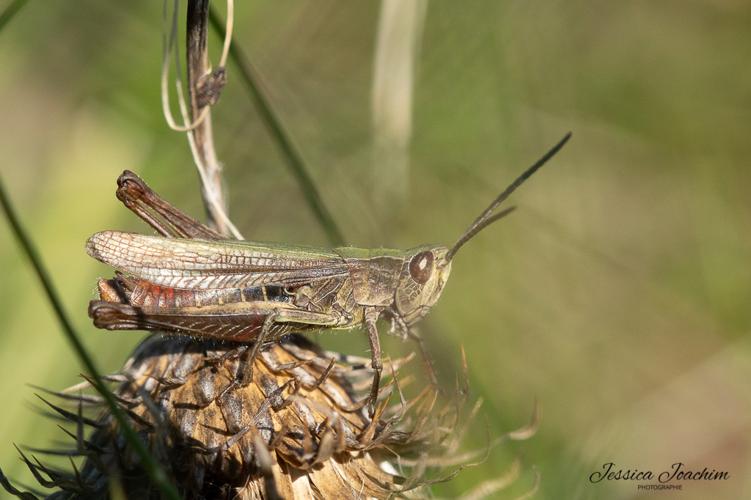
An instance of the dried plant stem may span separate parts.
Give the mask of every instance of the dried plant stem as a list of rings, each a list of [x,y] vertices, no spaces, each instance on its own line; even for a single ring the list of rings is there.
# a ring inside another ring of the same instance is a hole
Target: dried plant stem
[[[195,123],[194,127],[187,132],[194,158],[201,177],[203,198],[210,221],[222,234],[240,239],[243,238],[227,216],[227,204],[222,181],[222,168],[215,151],[213,137],[211,115],[208,109],[215,100],[224,83],[224,70],[221,66],[212,72],[208,56],[207,32],[209,0],[189,0],[187,12],[187,63],[188,85],[190,100],[190,111],[185,123]]]
[[[151,455],[144,444],[131,427],[128,420],[119,407],[113,395],[103,382],[101,374],[80,339],[66,313],[38,253],[19,220],[6,193],[0,178],[0,202],[15,236],[31,263],[44,289],[48,299],[54,310],[66,338],[70,343],[85,369],[91,376],[92,383],[97,391],[102,395],[109,409],[116,420],[123,434],[142,462],[143,466],[153,483],[158,487],[165,497],[175,499],[179,498],[176,490],[161,467]]]
[[[297,182],[307,203],[326,234],[330,244],[336,246],[342,245],[346,242],[341,231],[323,200],[306,166],[301,154],[294,144],[290,136],[273,107],[269,98],[264,92],[258,75],[247,57],[233,40],[229,49],[229,55],[236,67],[250,97],[254,103],[262,119],[281,152],[291,173]],[[225,24],[214,10],[210,9],[210,21],[213,27],[221,36],[226,38]]]

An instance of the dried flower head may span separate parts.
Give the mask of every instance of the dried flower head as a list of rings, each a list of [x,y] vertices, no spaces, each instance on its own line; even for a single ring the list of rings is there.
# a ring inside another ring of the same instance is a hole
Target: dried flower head
[[[449,479],[463,468],[482,459],[491,446],[505,439],[525,439],[533,434],[537,423],[498,438],[485,450],[459,454],[459,443],[480,406],[463,413],[465,387],[461,386],[452,399],[441,398],[430,386],[407,402],[400,388],[410,378],[397,376],[406,359],[386,364],[389,377],[373,419],[359,401],[366,400],[372,374],[366,358],[354,358],[324,351],[298,334],[263,348],[251,365],[242,366],[246,346],[155,335],[145,339],[119,373],[107,378],[117,385],[115,392],[120,406],[185,499],[230,498],[384,498],[393,496],[418,498],[429,496],[428,484]],[[75,431],[68,432],[76,446],[68,449],[31,451],[85,457],[81,470],[61,471],[20,453],[41,486],[58,489],[50,498],[108,498],[118,490],[128,498],[159,498],[159,494],[99,397],[80,393],[91,386],[86,382],[54,395],[63,400],[64,407],[47,403],[64,419],[75,424]],[[480,498],[510,484],[520,472],[516,463],[509,474],[479,485]],[[0,473],[0,481],[6,490],[22,498],[37,498],[17,489]],[[94,428],[90,436],[85,438],[86,427]]]
[[[243,346],[210,342],[186,342],[176,337],[152,336],[142,343],[120,372],[109,379],[119,383],[116,393],[119,403],[185,498],[303,498],[421,496],[431,449],[446,452],[450,430],[456,428],[456,407],[450,404],[438,411],[434,392],[427,389],[410,402],[402,401],[389,406],[387,395],[399,386],[392,376],[373,419],[357,401],[367,397],[370,373],[365,359],[354,359],[323,351],[302,337],[293,335],[262,350],[250,367],[242,367]],[[60,415],[77,424],[76,449],[65,451],[87,457],[80,472],[63,473],[21,456],[43,486],[60,488],[62,493],[104,499],[113,488],[122,489],[128,498],[158,498],[158,491],[151,485],[108,412],[93,420],[88,414],[101,411],[102,401],[94,395],[73,395],[88,383],[57,395],[80,406],[79,412],[53,406]],[[237,383],[239,369],[251,371],[244,384]],[[389,372],[396,374],[402,361],[388,364]],[[95,428],[89,439],[83,439],[83,427]],[[408,465],[397,472],[403,457]]]

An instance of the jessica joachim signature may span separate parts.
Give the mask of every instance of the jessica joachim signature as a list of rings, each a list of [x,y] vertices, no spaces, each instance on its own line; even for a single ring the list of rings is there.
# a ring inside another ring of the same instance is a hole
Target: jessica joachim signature
[[[682,462],[677,462],[671,465],[670,469],[656,473],[651,470],[625,469],[617,468],[613,462],[603,463],[602,470],[593,472],[589,477],[590,483],[598,483],[604,480],[647,481],[653,481],[656,479],[659,483],[664,484],[670,483],[675,481],[696,480],[714,481],[715,480],[726,480],[730,477],[728,471],[719,471],[715,469],[710,470],[705,467],[701,470],[687,470]]]

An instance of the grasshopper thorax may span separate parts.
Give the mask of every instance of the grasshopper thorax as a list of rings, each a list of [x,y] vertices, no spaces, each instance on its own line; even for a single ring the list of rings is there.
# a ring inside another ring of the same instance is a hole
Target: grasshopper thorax
[[[442,292],[451,270],[451,262],[447,258],[448,248],[441,246],[436,247],[419,247],[410,252],[411,256],[405,261],[400,274],[399,283],[395,293],[395,305],[396,312],[406,325],[410,326],[427,314],[430,309],[438,300]]]

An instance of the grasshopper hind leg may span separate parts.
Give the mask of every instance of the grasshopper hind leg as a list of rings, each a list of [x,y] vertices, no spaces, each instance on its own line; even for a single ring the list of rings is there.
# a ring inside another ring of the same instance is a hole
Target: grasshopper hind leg
[[[222,235],[211,228],[189,216],[162,198],[155,192],[139,177],[133,172],[126,170],[120,176],[117,181],[118,187],[116,194],[117,198],[130,210],[163,236],[183,238],[218,239],[222,239]]]

